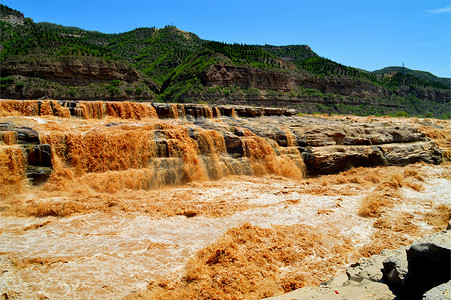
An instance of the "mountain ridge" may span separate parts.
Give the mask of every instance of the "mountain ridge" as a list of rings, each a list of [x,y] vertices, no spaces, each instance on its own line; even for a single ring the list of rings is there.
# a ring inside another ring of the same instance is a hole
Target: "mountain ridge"
[[[431,80],[440,82],[445,85],[449,87],[451,87],[451,78],[444,77],[440,77],[435,75],[430,72],[419,70],[414,70],[401,66],[391,66],[372,71],[373,74],[378,75],[391,74],[389,73],[399,72],[405,74],[410,74],[421,79],[426,80]]]

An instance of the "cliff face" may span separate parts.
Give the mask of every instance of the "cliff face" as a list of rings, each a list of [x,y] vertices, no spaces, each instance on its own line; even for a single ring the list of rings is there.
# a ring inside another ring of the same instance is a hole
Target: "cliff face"
[[[296,83],[301,80],[301,75],[297,75],[269,70],[265,70],[250,68],[215,64],[217,65],[212,65],[203,72],[202,77],[203,84],[207,86],[223,86],[230,87],[235,85],[241,88],[246,88],[269,89],[287,92],[296,86]]]
[[[1,74],[3,78],[1,88],[1,97],[5,99],[35,99],[42,98],[65,99],[85,99],[114,100],[135,99],[150,100],[154,98],[154,93],[159,91],[159,86],[127,63],[117,60],[111,60],[95,57],[84,57],[64,56],[52,57],[41,55],[29,55],[21,57],[13,57],[2,62]]]
[[[403,96],[413,95],[418,98],[421,99],[428,99],[435,102],[442,103],[449,103],[451,100],[451,91],[449,90],[443,90],[431,88],[427,88],[413,87],[404,86],[398,91],[398,95]]]
[[[319,78],[306,72],[302,73],[293,73],[270,70],[265,70],[252,68],[215,64],[206,69],[202,75],[202,81],[205,86],[223,86],[228,87],[233,86],[237,86],[244,89],[251,88],[255,88],[263,90],[273,90],[287,92],[298,86],[316,89],[323,93],[332,93],[347,96],[367,97],[368,96],[389,96],[393,93],[383,87],[377,86],[370,82],[351,78]]]
[[[80,58],[70,57],[61,57],[57,59],[50,59],[43,56],[29,56],[27,57],[16,57],[8,60],[2,63],[2,68],[1,72],[2,76],[19,75],[34,77],[55,81],[59,83],[71,85],[87,85],[93,83],[102,83],[109,82],[116,79],[130,83],[138,81],[140,78],[138,71],[122,62],[113,60],[109,61],[100,58],[92,57],[84,57]]]

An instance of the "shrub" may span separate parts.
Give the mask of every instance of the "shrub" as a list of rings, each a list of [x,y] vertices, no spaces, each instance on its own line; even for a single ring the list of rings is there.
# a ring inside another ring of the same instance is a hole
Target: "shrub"
[[[428,112],[425,114],[425,118],[433,118],[434,116],[432,112]]]
[[[16,84],[16,90],[20,90],[20,89],[24,88],[25,84],[25,82],[21,81],[17,81]]]
[[[407,112],[403,111],[399,111],[395,113],[395,117],[409,117],[409,114]]]
[[[117,87],[121,84],[121,81],[116,79],[114,80],[112,80],[111,83],[112,86]]]
[[[140,87],[136,87],[135,92],[136,95],[141,95],[143,93],[143,89]]]
[[[116,95],[120,93],[120,89],[117,87],[113,85],[109,85],[107,88],[107,89],[110,93],[112,95]]]
[[[0,78],[0,86],[1,88],[5,88],[9,86],[13,83],[14,83],[14,78],[9,76],[7,77]]]

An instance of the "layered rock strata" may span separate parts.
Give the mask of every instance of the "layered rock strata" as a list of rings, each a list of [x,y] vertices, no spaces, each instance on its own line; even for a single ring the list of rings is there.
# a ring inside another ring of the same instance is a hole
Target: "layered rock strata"
[[[106,61],[102,59],[93,57],[84,57],[83,59],[72,57],[62,57],[57,60],[50,60],[43,57],[32,57],[23,59],[9,60],[2,65],[2,76],[18,75],[41,78],[54,81],[60,83],[72,85],[88,85],[92,83],[108,83],[112,80],[121,80],[131,83],[139,80],[140,76],[137,70],[120,61]]]
[[[244,89],[255,88],[262,91],[269,90],[284,92],[286,93],[295,88],[301,86],[305,88],[312,88],[324,93],[329,93],[347,96],[363,98],[373,96],[386,98],[397,95],[405,97],[412,94],[421,99],[428,99],[436,102],[443,103],[449,102],[449,91],[445,90],[428,88],[423,88],[412,86],[404,86],[396,91],[392,91],[386,88],[374,84],[369,81],[346,77],[327,77],[321,78],[305,72],[292,72],[288,71],[264,70],[254,68],[215,64],[203,71],[201,78],[203,85],[208,86],[218,86],[227,87],[236,86]],[[239,104],[251,101],[258,105],[267,105],[290,106],[298,104],[315,103],[328,104],[328,105],[341,102],[352,105],[360,103],[353,103],[352,99],[328,100],[322,97],[303,96],[292,98],[285,96],[257,96],[256,98],[248,97],[241,99],[228,98],[227,101]],[[402,106],[386,103],[375,103],[373,104],[388,107],[397,107],[402,110]]]
[[[0,142],[6,147],[20,147],[26,162],[26,175],[31,182],[37,184],[44,182],[50,176],[56,156],[67,166],[74,168],[76,174],[111,171],[118,172],[130,169],[144,170],[142,188],[171,184],[178,184],[197,179],[215,179],[228,175],[238,174],[253,175],[274,174],[296,178],[305,173],[312,175],[333,173],[360,166],[403,165],[420,161],[435,164],[442,162],[442,154],[439,148],[415,128],[405,125],[394,125],[387,123],[356,123],[297,116],[295,110],[289,109],[237,106],[213,106],[188,104],[70,101],[31,101],[1,100],[0,108]],[[50,132],[39,124],[39,117],[57,116],[63,123],[78,119],[95,120],[113,120],[86,131]],[[28,117],[34,125],[24,126],[19,117]]]
[[[298,86],[302,86],[310,88],[314,88],[324,93],[334,93],[349,96],[353,96],[364,97],[370,95],[388,96],[391,94],[388,90],[365,81],[349,78],[345,79],[341,78],[320,78],[307,73],[294,73],[243,67],[215,64],[206,69],[202,75],[202,81],[205,86],[237,86],[243,88],[255,88],[263,90],[274,90],[288,92],[292,89]]]

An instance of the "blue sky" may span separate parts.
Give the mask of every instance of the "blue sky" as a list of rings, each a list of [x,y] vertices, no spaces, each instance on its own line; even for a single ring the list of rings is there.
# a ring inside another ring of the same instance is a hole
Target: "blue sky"
[[[451,77],[451,0],[269,0],[251,1],[223,0],[111,0],[1,0],[4,4],[21,11],[36,22],[45,21],[109,33],[116,33],[128,31],[138,27],[163,27],[167,25],[174,25],[183,30],[192,32],[204,39],[235,43],[284,45],[293,44],[307,44],[319,55],[343,64],[372,71],[388,66],[400,66],[403,62],[407,68],[428,71],[440,77]]]

